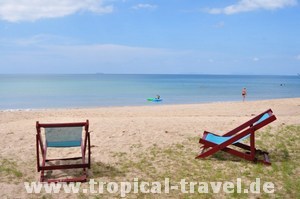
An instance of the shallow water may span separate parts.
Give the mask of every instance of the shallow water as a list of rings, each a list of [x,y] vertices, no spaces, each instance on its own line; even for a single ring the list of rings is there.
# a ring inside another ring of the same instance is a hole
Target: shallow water
[[[100,106],[120,106],[143,105],[166,104],[181,104],[211,102],[228,101],[242,101],[241,90],[246,86],[248,95],[245,100],[255,100],[285,98],[300,97],[300,76],[257,76],[235,75],[122,75],[100,74],[81,74],[79,75],[0,75],[0,110],[17,109],[64,108],[95,107]],[[146,98],[155,97],[158,93],[164,101],[158,103],[148,102]]]

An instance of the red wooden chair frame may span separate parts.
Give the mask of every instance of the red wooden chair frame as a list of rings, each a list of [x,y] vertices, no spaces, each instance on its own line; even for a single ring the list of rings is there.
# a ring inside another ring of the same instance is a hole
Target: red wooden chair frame
[[[91,165],[91,148],[90,141],[89,122],[87,119],[86,122],[70,123],[42,123],[36,122],[36,128],[37,132],[36,137],[36,143],[37,165],[37,171],[40,172],[41,170],[40,181],[43,182],[85,182],[87,179],[87,168],[90,169]],[[63,158],[57,159],[46,159],[47,149],[47,144],[43,142],[41,132],[41,128],[52,128],[54,127],[84,127],[84,138],[81,143],[81,150],[82,156],[80,157]],[[83,169],[83,175],[79,177],[60,179],[46,179],[44,172],[48,170],[54,170],[75,169],[79,169]],[[47,162],[55,161],[60,160],[77,160],[82,158],[82,163],[78,164],[70,164],[50,165],[46,165]],[[88,156],[86,161],[86,150]],[[40,161],[40,155],[43,158]]]
[[[206,139],[208,134],[212,134],[218,136],[218,135],[205,131],[202,138],[200,138],[199,143],[203,145],[203,146],[199,148],[203,150],[195,158],[204,158],[209,156],[221,150],[235,156],[254,162],[261,162],[267,165],[271,165],[271,163],[268,156],[268,152],[262,151],[255,148],[255,132],[259,129],[263,127],[276,120],[276,118],[271,109],[269,109],[250,120],[241,125],[225,134],[219,137],[231,137],[227,140],[220,144],[217,144]],[[239,142],[239,140],[245,137],[250,136],[250,146]],[[231,144],[239,148],[246,150],[246,152],[242,152],[229,147]],[[259,123],[259,121],[266,113],[270,116]],[[259,160],[255,155],[263,155],[263,160]]]

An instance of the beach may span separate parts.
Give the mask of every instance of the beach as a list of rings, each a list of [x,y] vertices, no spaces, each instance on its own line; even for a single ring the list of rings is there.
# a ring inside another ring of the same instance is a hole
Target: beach
[[[106,107],[78,109],[54,109],[30,110],[0,111],[0,132],[1,136],[0,143],[0,156],[2,160],[8,160],[15,163],[17,168],[21,171],[22,175],[20,179],[11,177],[10,173],[6,175],[1,175],[0,187],[1,191],[0,198],[28,197],[24,189],[22,182],[25,180],[39,181],[39,175],[36,169],[36,151],[35,138],[36,132],[35,125],[36,121],[43,123],[78,122],[89,120],[91,134],[92,156],[92,162],[100,162],[104,164],[111,165],[117,164],[120,159],[113,154],[125,153],[132,159],[136,158],[134,154],[140,151],[145,151],[151,147],[156,146],[162,148],[186,141],[191,138],[201,137],[204,130],[208,130],[218,134],[222,134],[230,130],[247,121],[265,110],[272,109],[277,118],[277,120],[267,126],[274,129],[287,125],[300,125],[300,98],[289,98],[283,99],[237,102],[226,102],[195,104],[173,105],[136,106],[118,107]],[[195,146],[190,153],[192,156],[196,156],[199,151],[197,142],[195,142]],[[62,156],[70,155],[71,151],[65,152],[57,153]]]

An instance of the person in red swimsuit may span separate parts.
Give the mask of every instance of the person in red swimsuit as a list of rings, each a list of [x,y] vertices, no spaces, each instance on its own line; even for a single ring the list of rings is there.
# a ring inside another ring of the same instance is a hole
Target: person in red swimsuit
[[[244,102],[247,94],[247,92],[246,88],[243,88],[242,91],[242,96]]]

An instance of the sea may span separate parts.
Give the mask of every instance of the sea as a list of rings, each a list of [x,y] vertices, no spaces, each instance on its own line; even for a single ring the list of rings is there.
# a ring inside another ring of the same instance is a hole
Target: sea
[[[245,75],[190,75],[152,74],[150,75],[136,74],[38,74],[31,75],[25,74],[2,74],[0,77],[0,110],[21,110],[61,108],[79,108],[125,106],[153,106],[171,104],[188,104],[233,101],[242,101],[242,97],[241,92],[243,88],[247,89],[246,101],[285,98],[291,98],[300,97],[300,76],[267,76]],[[147,101],[147,98],[153,98],[160,94],[162,101],[158,102]]]

